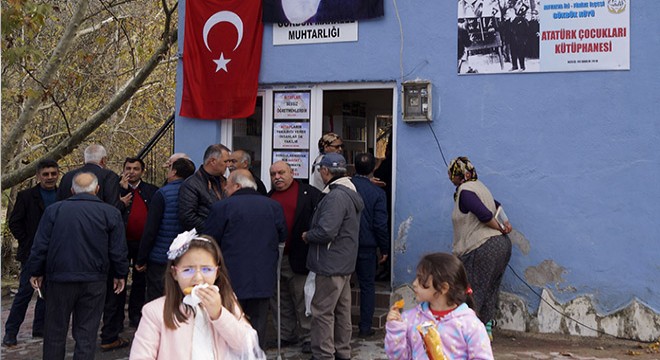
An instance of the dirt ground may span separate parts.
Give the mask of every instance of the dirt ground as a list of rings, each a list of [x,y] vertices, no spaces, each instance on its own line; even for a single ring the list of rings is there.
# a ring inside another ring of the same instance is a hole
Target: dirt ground
[[[493,350],[497,359],[506,359],[511,358],[526,359],[630,359],[643,360],[660,359],[660,343],[649,344],[626,340],[622,340],[611,337],[598,337],[600,338],[572,336],[553,334],[523,333],[503,330],[497,330],[494,335]],[[530,357],[523,357],[526,353]]]
[[[593,338],[551,334],[524,333],[495,329],[492,346],[495,359],[554,359],[606,360],[613,359],[636,360],[660,360],[660,343],[650,344],[616,339],[612,337]],[[42,339],[31,337],[31,321],[33,317],[34,302],[32,302],[24,323],[19,334],[19,346],[9,349],[2,346],[0,358],[9,360],[14,359],[41,358]],[[380,329],[368,339],[358,339],[356,329],[351,343],[353,359],[387,360],[383,347],[384,330]],[[11,280],[3,281],[2,312],[2,332],[4,335],[4,326],[13,297],[9,291]],[[129,359],[130,347],[104,353],[97,350],[96,359],[105,360]],[[282,349],[282,359],[295,360],[306,360],[310,358],[310,354],[301,354],[299,345]],[[70,334],[67,343],[67,359],[72,356],[74,342]],[[127,327],[122,336],[132,339],[135,330]],[[267,353],[268,359],[277,359],[277,349],[269,349]],[[274,333],[269,330],[269,340],[274,340]]]

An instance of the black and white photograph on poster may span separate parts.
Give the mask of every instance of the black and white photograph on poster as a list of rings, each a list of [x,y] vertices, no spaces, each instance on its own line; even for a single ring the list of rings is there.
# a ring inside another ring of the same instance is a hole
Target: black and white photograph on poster
[[[513,72],[539,72],[539,16],[540,0],[458,0],[458,74],[498,73]]]
[[[273,163],[279,161],[283,161],[289,164],[293,172],[294,178],[299,179],[308,179],[309,159],[309,152],[297,152],[277,151],[273,151]]]
[[[620,70],[630,70],[630,0],[599,0],[566,2],[562,0],[458,0],[458,74],[469,74],[548,72]]]

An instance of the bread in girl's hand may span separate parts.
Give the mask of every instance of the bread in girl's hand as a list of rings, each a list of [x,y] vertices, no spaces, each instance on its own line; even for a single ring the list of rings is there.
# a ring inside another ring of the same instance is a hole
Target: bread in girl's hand
[[[209,287],[213,288],[216,292],[219,292],[219,288],[215,285],[203,284],[199,285],[198,285],[191,287],[187,287],[183,289],[184,296],[185,295],[191,295],[193,290],[195,287],[199,287],[204,288]]]
[[[397,301],[393,304],[393,307],[400,310],[401,309],[404,307],[405,303],[404,299],[401,299]]]

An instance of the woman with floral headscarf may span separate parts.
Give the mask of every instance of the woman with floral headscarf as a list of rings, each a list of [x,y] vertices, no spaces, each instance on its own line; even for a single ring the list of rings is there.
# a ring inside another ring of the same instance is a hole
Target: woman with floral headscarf
[[[452,214],[452,220],[454,232],[453,251],[461,260],[465,266],[472,289],[475,302],[475,309],[481,321],[485,324],[489,335],[492,340],[492,324],[497,308],[499,289],[505,269],[511,255],[512,245],[507,235],[512,229],[511,224],[506,220],[502,227],[495,217],[496,211],[500,206],[488,189],[478,178],[476,170],[467,157],[458,157],[451,161],[448,171],[449,178],[456,187],[454,198],[455,205]]]

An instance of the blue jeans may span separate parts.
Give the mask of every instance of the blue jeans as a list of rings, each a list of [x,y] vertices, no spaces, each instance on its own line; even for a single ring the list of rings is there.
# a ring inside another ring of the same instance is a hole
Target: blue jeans
[[[360,288],[360,311],[359,332],[366,333],[372,328],[372,320],[375,309],[375,279],[378,263],[376,248],[359,248],[356,266],[356,271]]]
[[[25,315],[33,295],[34,291],[29,281],[30,279],[30,275],[22,266],[19,279],[19,287],[12,304],[5,326],[5,337],[11,336],[16,337],[25,318]],[[32,330],[33,333],[43,333],[45,310],[45,301],[39,297],[36,302]]]
[[[72,333],[75,343],[73,359],[78,360],[94,359],[96,348],[96,341],[104,304],[106,292],[106,281],[84,282],[54,282],[50,281],[47,286],[48,293],[44,294],[46,302],[46,316],[48,320],[45,325],[43,349],[43,360],[60,360],[65,358],[66,348],[66,340],[70,319],[73,318]]]

